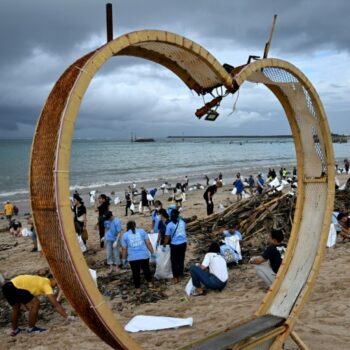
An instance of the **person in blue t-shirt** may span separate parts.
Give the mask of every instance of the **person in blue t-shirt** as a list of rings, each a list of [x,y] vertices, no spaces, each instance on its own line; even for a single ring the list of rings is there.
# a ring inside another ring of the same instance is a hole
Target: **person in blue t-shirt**
[[[120,273],[119,265],[121,264],[120,255],[120,239],[122,228],[122,224],[120,220],[116,217],[114,217],[111,211],[107,211],[104,215],[105,236],[104,237],[105,242],[107,259],[107,263],[111,269],[111,273],[115,272],[116,273]]]
[[[260,195],[262,193],[264,185],[264,180],[261,173],[259,173],[257,177],[257,191]]]
[[[158,235],[157,241],[157,245],[163,245],[165,248],[165,235],[167,224],[170,222],[168,213],[167,212],[165,209],[161,208],[158,213],[160,218],[157,229]]]
[[[135,221],[129,221],[127,224],[127,231],[123,234],[122,241],[122,256],[123,266],[125,267],[127,263],[126,258],[130,265],[132,272],[135,289],[135,295],[141,295],[140,282],[140,274],[142,268],[144,276],[150,288],[153,288],[152,278],[149,266],[149,257],[151,252],[151,257],[155,259],[155,257],[152,245],[147,234],[144,230],[140,228],[136,228],[136,224]]]
[[[184,266],[185,254],[187,246],[187,242],[186,227],[185,223],[179,216],[179,212],[176,208],[171,211],[170,221],[167,225],[166,228],[164,244],[167,245],[170,241],[170,255],[173,275],[174,279],[174,283],[178,283],[183,275],[184,271]]]
[[[159,210],[163,208],[162,203],[161,201],[157,200],[154,203],[155,208],[153,211],[151,216],[152,220],[153,231],[154,233],[158,233],[158,227],[160,219],[159,212]]]
[[[239,240],[242,240],[242,235],[238,230],[238,226],[237,222],[233,222],[228,225],[226,230],[223,231],[223,237],[230,237],[236,235]]]
[[[237,201],[243,200],[242,199],[242,193],[244,189],[244,187],[243,183],[241,179],[240,173],[237,173],[236,178],[236,179],[233,184],[233,185],[236,189],[236,191]]]

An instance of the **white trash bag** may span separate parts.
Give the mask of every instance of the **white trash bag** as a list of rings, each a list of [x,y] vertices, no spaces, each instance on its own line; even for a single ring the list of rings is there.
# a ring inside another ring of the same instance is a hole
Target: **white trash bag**
[[[157,251],[157,260],[156,269],[154,277],[157,279],[169,279],[173,278],[170,256],[170,247],[171,246],[167,245],[165,247],[161,246],[158,246]]]
[[[336,244],[337,234],[335,226],[333,223],[331,223],[328,238],[327,243],[327,247],[330,248],[334,246]]]
[[[192,278],[191,277],[186,285],[185,290],[185,291],[188,296],[191,296],[195,290],[196,289],[193,284]]]
[[[81,235],[78,235],[77,237],[82,253],[83,253],[87,250],[86,246],[83,241]]]

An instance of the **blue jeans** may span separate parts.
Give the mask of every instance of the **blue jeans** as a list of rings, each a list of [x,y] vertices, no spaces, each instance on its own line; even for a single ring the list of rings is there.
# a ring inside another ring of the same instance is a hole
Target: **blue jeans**
[[[226,285],[227,282],[223,282],[214,275],[210,273],[206,270],[201,269],[201,267],[194,265],[190,266],[190,271],[192,279],[193,286],[197,288],[201,288],[201,283],[208,289],[218,290],[222,290]]]
[[[113,245],[114,241],[105,240],[106,245],[107,261],[108,266],[109,265],[117,265],[117,266],[121,264],[119,247],[119,243],[117,248],[113,248]]]

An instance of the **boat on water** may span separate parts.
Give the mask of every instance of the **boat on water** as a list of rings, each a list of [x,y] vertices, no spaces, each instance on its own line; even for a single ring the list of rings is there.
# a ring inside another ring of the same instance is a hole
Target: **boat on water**
[[[156,141],[152,138],[138,138],[133,141],[135,142],[154,142]]]

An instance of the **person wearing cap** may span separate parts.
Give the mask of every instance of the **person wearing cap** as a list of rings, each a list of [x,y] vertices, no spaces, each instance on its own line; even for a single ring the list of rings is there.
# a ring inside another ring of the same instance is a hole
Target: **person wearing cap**
[[[4,213],[6,217],[10,224],[14,211],[14,207],[12,203],[8,200],[7,200],[5,205],[4,206]]]
[[[46,296],[50,303],[59,314],[67,320],[71,321],[76,318],[72,316],[68,316],[65,310],[57,300],[52,289],[58,284],[51,274],[48,278],[35,275],[20,275],[15,277],[9,281],[4,283],[2,287],[2,291],[5,298],[12,307],[12,329],[11,336],[15,336],[25,330],[18,327],[18,321],[20,313],[20,308],[23,303],[29,311],[28,329],[27,330],[28,333],[40,333],[46,331],[46,329],[37,327],[36,326],[40,305],[39,296]]]
[[[223,231],[223,236],[224,238],[227,237],[237,236],[238,240],[242,240],[242,235],[240,231],[238,231],[238,226],[237,222],[234,221],[227,225],[227,229]]]
[[[104,238],[105,238],[106,251],[107,259],[107,263],[110,267],[110,273],[119,273],[120,271],[119,265],[121,264],[120,255],[120,246],[121,238],[122,224],[120,218],[114,217],[111,211],[107,211],[104,215],[105,234]]]

